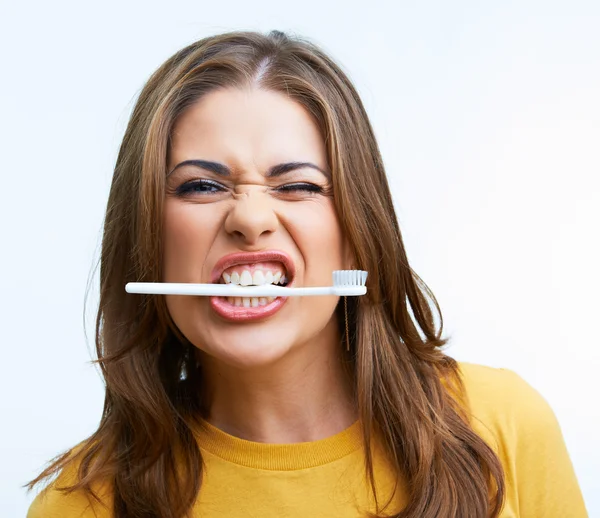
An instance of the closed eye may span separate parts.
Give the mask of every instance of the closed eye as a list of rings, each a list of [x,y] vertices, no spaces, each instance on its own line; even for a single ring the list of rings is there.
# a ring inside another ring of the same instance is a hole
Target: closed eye
[[[299,183],[286,184],[275,189],[280,192],[288,192],[303,191],[313,193],[323,193],[323,188],[315,184],[299,182]]]

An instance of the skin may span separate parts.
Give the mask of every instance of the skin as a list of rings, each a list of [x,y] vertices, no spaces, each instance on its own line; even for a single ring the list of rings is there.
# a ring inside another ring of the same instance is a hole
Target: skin
[[[210,282],[210,273],[220,257],[235,252],[283,250],[291,256],[296,268],[295,286],[331,285],[331,271],[351,268],[352,260],[335,211],[324,140],[314,120],[302,106],[279,93],[253,87],[221,89],[205,95],[178,118],[172,133],[163,222],[164,237],[163,282]],[[351,398],[351,385],[341,365],[342,346],[334,313],[339,297],[291,297],[276,314],[257,322],[228,322],[212,310],[208,297],[166,296],[170,316],[184,335],[196,346],[206,380],[205,391],[210,411],[206,420],[226,432],[248,440],[272,443],[289,443],[311,441],[330,436],[350,426],[358,418]],[[312,163],[324,172],[306,166],[273,178],[266,175],[270,167],[289,162]],[[196,165],[176,166],[186,160],[205,160],[225,165],[232,173],[226,177]],[[306,183],[323,189],[317,193],[307,190]],[[195,181],[195,190],[180,191]],[[202,179],[213,183],[200,185]]]

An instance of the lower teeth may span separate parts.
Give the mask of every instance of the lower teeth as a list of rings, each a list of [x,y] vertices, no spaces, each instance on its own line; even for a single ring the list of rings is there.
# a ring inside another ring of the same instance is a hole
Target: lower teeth
[[[245,308],[264,306],[274,301],[276,297],[227,297],[228,303],[237,307],[247,307]]]

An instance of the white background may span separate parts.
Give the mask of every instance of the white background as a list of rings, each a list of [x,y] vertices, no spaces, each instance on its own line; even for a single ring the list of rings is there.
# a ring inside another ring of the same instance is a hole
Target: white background
[[[371,117],[383,153],[410,261],[438,297],[452,342],[447,352],[461,360],[512,368],[543,394],[558,416],[591,516],[600,516],[599,378],[600,204],[600,3],[596,1],[364,2],[282,1],[176,2],[13,2],[0,3],[0,27],[1,265],[0,497],[1,516],[23,516],[33,496],[18,487],[37,474],[48,459],[92,433],[100,419],[104,387],[95,369],[87,363],[91,357],[97,277],[92,271],[98,256],[102,220],[118,146],[135,97],[151,72],[179,48],[201,37],[230,29],[289,30],[313,39],[342,64],[356,84]],[[84,337],[83,304],[88,276],[92,284],[88,310],[88,340]]]

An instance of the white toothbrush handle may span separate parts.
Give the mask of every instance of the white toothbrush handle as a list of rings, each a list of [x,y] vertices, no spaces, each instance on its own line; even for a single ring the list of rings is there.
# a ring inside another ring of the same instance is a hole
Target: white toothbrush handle
[[[366,293],[366,286],[350,285],[323,287],[281,287],[273,286],[247,287],[234,286],[230,284],[204,284],[182,283],[128,283],[125,288],[128,293],[147,294],[180,295],[214,296],[233,297],[264,297],[297,296],[332,295],[343,296],[362,295]]]

